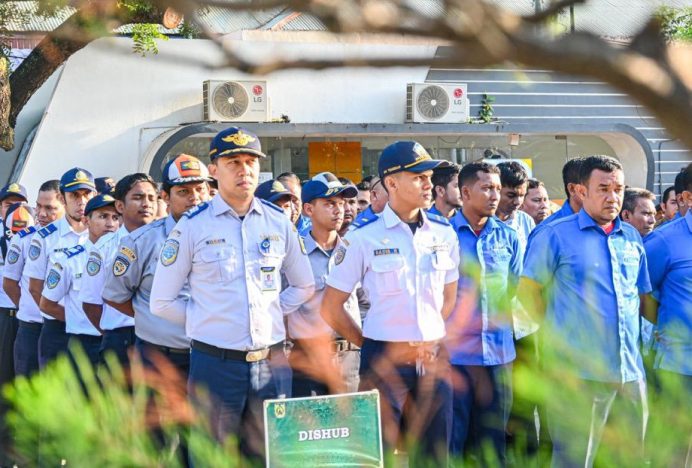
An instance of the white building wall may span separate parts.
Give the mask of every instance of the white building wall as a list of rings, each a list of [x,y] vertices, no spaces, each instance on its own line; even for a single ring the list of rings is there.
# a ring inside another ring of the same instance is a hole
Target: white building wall
[[[223,59],[213,42],[201,40],[172,40],[160,43],[160,54],[143,58],[131,53],[131,40],[127,38],[98,40],[76,54],[66,63],[44,116],[20,179],[33,196],[42,181],[58,177],[70,167],[80,166],[90,170],[96,177],[108,175],[117,178],[138,169],[140,158],[154,135],[181,124],[200,121],[202,117],[202,82],[207,79],[254,79],[231,69],[209,68]],[[300,70],[282,71],[256,78],[268,81],[272,118],[286,113],[294,123],[400,123],[404,121],[406,83],[423,82],[428,72],[428,67],[383,69],[357,68],[317,71]],[[437,49],[435,44],[340,42],[269,42],[265,40],[229,39],[228,44],[250,59],[268,57],[272,54],[284,58],[296,55],[319,57],[370,57],[379,56],[432,57]]]

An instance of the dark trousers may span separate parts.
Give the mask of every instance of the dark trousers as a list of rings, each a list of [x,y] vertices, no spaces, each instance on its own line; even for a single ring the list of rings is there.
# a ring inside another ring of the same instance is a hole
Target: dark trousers
[[[504,466],[506,462],[506,429],[512,404],[512,363],[503,365],[483,366],[453,365],[454,397],[453,407],[454,415],[451,448],[452,455],[461,456],[465,453],[474,458],[482,465]]]
[[[17,376],[22,376],[29,377],[38,371],[39,367],[38,350],[38,343],[42,327],[42,323],[34,322],[27,322],[19,320],[19,325],[15,341],[13,350],[15,365],[15,372]]]
[[[93,367],[99,364],[100,360],[100,350],[102,341],[102,337],[99,335],[77,334],[68,334],[69,338],[68,345],[70,357],[74,361],[73,347],[77,345],[81,346],[82,350]]]
[[[175,349],[157,345],[146,341],[136,336],[135,342],[135,346],[141,358],[144,365],[148,367],[155,367],[155,356],[157,355],[164,358],[178,370],[182,379],[187,382],[190,366],[190,350]]]
[[[327,395],[334,393],[336,388],[338,392],[350,393],[358,391],[359,381],[360,353],[357,349],[331,353],[329,358],[330,362],[325,366],[324,372],[334,372],[338,379],[333,379],[336,385],[330,390],[325,378],[320,378],[319,369],[314,369],[315,365],[306,354],[312,352],[308,349],[303,349],[297,341],[289,356],[289,360],[292,370],[292,398]],[[306,372],[308,369],[317,373]]]
[[[188,384],[188,390],[193,403],[209,421],[213,434],[219,442],[225,442],[231,435],[239,440],[241,453],[257,461],[263,460],[264,446],[263,400],[285,396],[290,397],[290,370],[283,352],[272,352],[270,359],[253,362],[220,358],[193,348],[190,357],[190,372]],[[208,392],[209,398],[204,397],[204,390]],[[194,465],[194,452],[190,457]]]
[[[39,368],[42,369],[61,354],[67,352],[68,336],[65,330],[65,322],[57,320],[50,320],[46,319],[43,324],[38,344],[39,362]]]
[[[16,309],[0,308],[0,388],[6,384],[10,383],[14,380],[15,373],[13,351],[14,341],[17,333],[18,321],[16,318]],[[5,416],[8,409],[8,404],[0,393],[0,454],[6,454],[10,441],[10,436],[5,423]],[[9,461],[2,460],[4,456],[0,455],[0,464],[9,463]]]
[[[409,350],[405,349],[409,344],[399,344],[365,339],[361,349],[360,384],[360,391],[376,389],[380,392],[382,421],[384,433],[384,445],[389,457],[402,436],[400,430],[403,414],[406,407],[406,433],[402,435],[409,455],[409,466],[446,466],[448,462],[452,420],[452,389],[450,368],[446,351],[443,346],[437,347],[435,355],[421,365],[408,358]],[[405,356],[391,349],[403,349]]]
[[[135,337],[134,326],[130,327],[122,327],[110,330],[104,330],[101,345],[101,359],[104,360],[107,353],[111,352],[116,355],[121,366],[125,367],[129,367],[129,357],[128,352],[135,342]]]

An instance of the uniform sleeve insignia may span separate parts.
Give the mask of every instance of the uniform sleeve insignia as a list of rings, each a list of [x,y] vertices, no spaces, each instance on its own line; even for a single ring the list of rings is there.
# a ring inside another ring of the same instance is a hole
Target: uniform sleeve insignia
[[[126,258],[131,262],[134,262],[137,258],[135,252],[131,249],[125,246],[121,246],[120,249],[119,253]]]
[[[57,231],[57,227],[53,224],[51,224],[39,230],[38,233],[42,238],[45,238],[50,235],[56,231]]]
[[[342,245],[340,245],[336,250],[334,254],[334,257],[335,265],[338,265],[342,263],[345,257],[346,253],[346,248]]]
[[[189,210],[182,215],[188,218],[192,218],[200,213],[209,207],[209,203],[205,202],[204,202]]]
[[[298,238],[301,251],[304,255],[307,255],[307,251],[305,246],[303,237],[299,236]]]
[[[51,268],[51,269],[46,279],[46,285],[48,289],[54,289],[58,284],[61,278],[61,276],[59,272],[56,268]]]
[[[116,256],[113,266],[113,274],[117,277],[121,276],[126,273],[130,265],[130,263],[127,258],[123,257],[120,254]]]
[[[36,232],[36,227],[34,226],[30,226],[18,232],[19,237],[22,238],[26,237],[26,236],[35,232]]]
[[[99,255],[95,253],[92,253],[89,258],[87,264],[86,269],[89,276],[94,276],[99,273],[102,263],[102,261]]]
[[[7,260],[8,264],[15,264],[19,259],[19,253],[14,246],[11,246],[7,254]]]
[[[160,257],[161,265],[166,266],[172,265],[176,261],[179,249],[179,242],[173,239],[168,239],[164,244],[161,251]]]
[[[71,248],[67,249],[65,253],[67,257],[67,258],[71,258],[85,251],[84,247],[82,245],[78,245]]]
[[[35,240],[32,240],[29,250],[28,255],[31,260],[35,260],[40,256],[41,250],[41,243]]]

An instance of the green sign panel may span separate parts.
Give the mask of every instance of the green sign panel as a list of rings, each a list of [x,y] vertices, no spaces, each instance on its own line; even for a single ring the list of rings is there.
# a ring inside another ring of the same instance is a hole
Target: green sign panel
[[[288,399],[265,400],[264,408],[266,456],[267,467],[348,466],[383,467],[379,393],[375,391],[338,395]]]

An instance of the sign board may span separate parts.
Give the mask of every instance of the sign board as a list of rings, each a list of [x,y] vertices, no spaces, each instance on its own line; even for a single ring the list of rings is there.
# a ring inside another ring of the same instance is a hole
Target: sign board
[[[495,165],[505,162],[510,162],[512,161],[517,162],[524,167],[530,179],[533,175],[532,173],[533,167],[533,162],[531,158],[525,158],[523,159],[483,159],[484,162]]]
[[[301,398],[266,400],[264,406],[266,462],[268,467],[289,467],[348,466],[383,467],[379,392],[374,391],[337,395]]]

